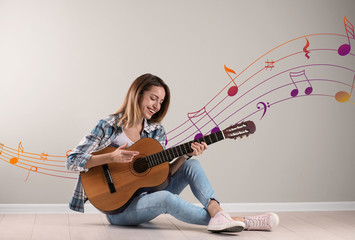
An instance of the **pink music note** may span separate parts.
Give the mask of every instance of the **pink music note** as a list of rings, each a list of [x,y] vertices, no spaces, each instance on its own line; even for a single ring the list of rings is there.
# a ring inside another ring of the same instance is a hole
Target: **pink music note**
[[[229,88],[227,93],[228,93],[229,96],[234,96],[236,95],[238,91],[238,87],[235,82],[234,80],[235,79],[231,77],[229,73],[232,73],[236,75],[236,72],[234,70],[230,69],[224,65],[224,68],[226,72],[234,84],[236,86],[233,86]]]
[[[195,135],[194,140],[196,140],[204,136],[200,128],[198,127],[197,126],[192,119],[195,118],[203,116],[202,117],[200,120],[201,120],[205,117],[202,115],[208,116],[209,119],[213,122],[215,126],[211,131],[211,133],[215,133],[221,130],[219,128],[218,126],[214,120],[210,116],[207,112],[205,108],[205,107],[199,110],[200,111],[192,112],[187,114],[189,119],[199,132],[199,133]]]
[[[348,40],[348,44],[344,44],[339,47],[338,49],[338,53],[340,56],[344,56],[350,53],[351,49],[351,47],[350,38],[355,39],[354,27],[351,23],[345,16],[344,19],[344,25],[346,32]],[[350,34],[350,37],[349,36]]]
[[[23,155],[24,149],[21,142],[20,142],[18,146],[17,154],[17,158],[15,157],[11,158],[10,161],[11,164],[17,164],[19,160],[19,159],[20,150]]]
[[[34,166],[32,166],[30,167],[32,168],[28,169],[28,173],[26,178],[25,181],[25,183],[28,179],[29,175],[31,171],[33,172],[37,172],[38,170],[38,168]]]
[[[298,95],[299,91],[297,86],[293,78],[299,77],[303,76],[307,81],[310,86],[305,89],[305,94],[307,95],[311,94],[313,90],[312,86],[305,73],[305,70],[301,70],[303,71],[295,72],[290,72],[289,75],[295,87],[296,88],[291,91],[291,96],[294,97],[296,97]]]

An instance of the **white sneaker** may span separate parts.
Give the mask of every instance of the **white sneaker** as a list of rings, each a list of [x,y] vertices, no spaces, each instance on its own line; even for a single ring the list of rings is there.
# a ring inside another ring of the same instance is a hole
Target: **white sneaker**
[[[279,223],[279,218],[277,214],[273,213],[266,213],[264,214],[255,216],[251,216],[245,217],[245,220],[246,230],[254,230],[269,231],[274,227],[276,227]]]
[[[240,232],[244,230],[245,226],[245,224],[241,221],[236,221],[231,218],[229,214],[223,211],[218,212],[213,218],[211,218],[207,228],[208,231],[217,232]]]

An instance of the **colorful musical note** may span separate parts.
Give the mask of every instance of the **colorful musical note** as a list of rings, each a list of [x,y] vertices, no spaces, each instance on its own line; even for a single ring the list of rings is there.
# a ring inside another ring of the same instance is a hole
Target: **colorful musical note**
[[[215,126],[211,131],[211,133],[214,133],[220,131],[219,127],[218,126],[214,120],[210,116],[207,112],[205,108],[205,107],[199,110],[200,111],[192,112],[187,114],[189,119],[199,132],[199,133],[195,135],[194,140],[196,140],[204,136],[200,128],[198,127],[197,126],[192,119],[193,118],[199,117],[205,114],[215,125]],[[203,116],[200,120],[203,118],[204,118]]]
[[[260,121],[264,116],[266,112],[268,106],[269,108],[270,106],[269,102],[268,101],[266,105],[264,102],[258,102],[257,104],[257,108],[259,109],[262,108],[258,105],[261,104],[263,106],[264,110],[262,117],[261,116]]]
[[[45,161],[48,159],[48,154],[47,154],[43,152],[42,152],[40,156],[41,159]]]
[[[20,152],[20,150],[23,155],[24,149],[21,142],[20,142],[18,146],[17,155],[18,155],[16,159],[16,157],[11,158],[10,161],[11,164],[17,164],[19,160],[19,156]]]
[[[1,155],[3,150],[4,144],[0,143],[0,155]]]
[[[293,78],[303,76],[307,81],[310,86],[305,89],[305,94],[307,95],[311,94],[313,90],[312,86],[305,73],[305,70],[301,70],[303,71],[295,72],[290,72],[289,75],[295,87],[296,88],[291,91],[291,96],[294,97],[296,97],[298,95],[299,91],[297,86]]]
[[[276,62],[267,60],[266,62],[265,60],[266,67],[265,65],[265,70],[270,69],[271,72],[272,68],[274,68],[274,63]]]
[[[310,51],[309,53],[308,48],[310,44],[307,38],[308,37],[305,37],[306,41],[306,45],[304,46],[303,51],[305,52],[305,56],[307,57],[308,60],[310,57],[309,55]]]
[[[235,79],[231,77],[229,73],[232,73],[236,75],[236,72],[234,70],[230,69],[224,65],[224,68],[226,72],[234,84],[236,86],[233,86],[229,88],[227,93],[228,93],[229,96],[235,96],[238,92],[238,87],[234,80]]]
[[[37,172],[38,170],[38,168],[34,166],[32,166],[30,167],[32,168],[28,169],[28,173],[26,178],[25,181],[25,183],[28,179],[29,175],[31,171],[33,172]]]
[[[355,39],[354,27],[351,23],[345,16],[344,19],[344,25],[346,32],[348,40],[348,44],[344,44],[339,47],[338,49],[338,53],[340,56],[344,56],[350,53],[351,49],[351,47],[350,38]],[[350,37],[349,36],[350,34]]]
[[[354,104],[353,102],[349,101],[352,95],[353,89],[354,89],[355,75],[354,76],[354,77],[351,89],[350,94],[349,93],[344,91],[340,91],[335,94],[335,98],[338,102],[343,103],[348,102],[348,101]]]
[[[66,156],[67,158],[72,150],[68,150],[66,153]]]

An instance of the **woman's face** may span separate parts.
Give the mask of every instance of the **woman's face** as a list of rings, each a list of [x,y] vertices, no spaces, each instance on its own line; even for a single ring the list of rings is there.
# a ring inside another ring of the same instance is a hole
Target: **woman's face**
[[[160,110],[162,102],[164,101],[165,95],[165,90],[163,87],[159,86],[151,86],[150,89],[144,92],[140,102],[140,109],[143,115],[143,118],[150,119],[154,114]]]

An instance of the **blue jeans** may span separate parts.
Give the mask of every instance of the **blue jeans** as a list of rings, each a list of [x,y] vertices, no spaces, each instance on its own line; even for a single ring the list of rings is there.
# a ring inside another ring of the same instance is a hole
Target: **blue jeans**
[[[172,177],[170,182],[166,189],[148,194],[142,194],[136,197],[132,202],[122,213],[114,215],[107,215],[107,218],[110,223],[114,225],[137,225],[151,220],[161,214],[169,214],[178,219],[187,223],[203,225],[207,225],[210,219],[210,216],[206,209],[211,199],[216,199],[214,192],[200,164],[197,160],[191,159],[184,162],[178,170]],[[202,204],[204,208],[191,204],[178,196],[187,185],[189,185],[194,195]]]

